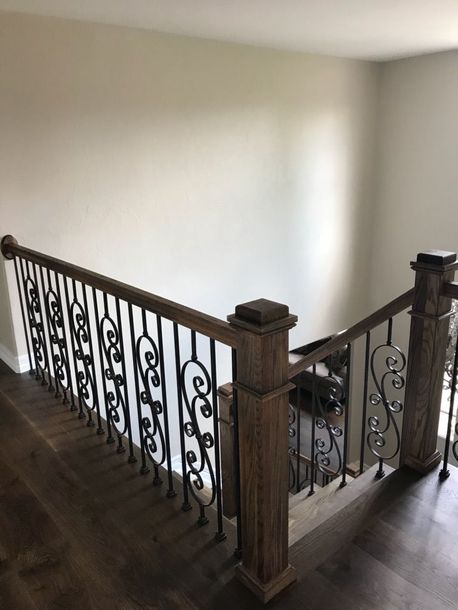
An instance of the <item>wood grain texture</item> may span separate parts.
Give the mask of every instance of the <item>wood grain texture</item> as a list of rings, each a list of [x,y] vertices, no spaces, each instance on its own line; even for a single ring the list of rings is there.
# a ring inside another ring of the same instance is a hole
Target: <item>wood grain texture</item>
[[[295,576],[288,562],[288,336],[296,320],[284,305],[267,301],[263,299],[238,306],[236,315],[230,317],[231,323],[239,328],[240,338],[237,353],[237,387],[240,457],[240,479],[242,518],[243,562],[238,575],[263,601],[267,601],[294,580]]]
[[[225,321],[172,301],[89,270],[19,245],[12,236],[4,236],[10,238],[2,242],[2,252],[5,257],[10,258],[17,256],[25,259],[104,292],[198,332],[232,347],[237,347],[237,332]]]
[[[400,313],[413,304],[414,289],[412,288],[372,314],[348,329],[338,334],[332,339],[312,352],[289,366],[289,378],[291,379],[307,369],[315,363],[325,358],[336,351],[341,349],[362,336],[366,333],[392,317]]]
[[[265,606],[234,578],[234,527],[228,529],[228,542],[215,544],[213,540],[215,520],[210,511],[210,526],[196,528],[194,514],[180,511],[180,498],[166,499],[166,490],[152,486],[152,475],[139,476],[135,466],[126,462],[28,375],[16,375],[0,364],[0,608],[7,610],[54,609],[75,609],[72,596],[85,602],[77,608],[106,610],[260,610]],[[298,582],[269,603],[271,610],[414,610],[427,604],[430,610],[458,608],[457,553],[458,470],[454,468],[448,481],[440,485],[434,472],[423,477],[409,469],[399,471],[396,479],[389,480],[380,515],[373,514],[363,530],[345,548],[312,571],[306,571],[299,553],[291,557],[298,572]],[[26,547],[34,550],[34,573],[22,571]],[[45,551],[52,560],[38,561]]]
[[[406,381],[405,404],[401,448],[401,464],[406,464],[420,472],[427,472],[439,465],[441,457],[437,449],[437,440],[448,335],[449,319],[451,311],[451,298],[443,295],[443,286],[453,280],[454,270],[449,269],[448,264],[434,266],[430,263],[417,262],[412,264],[412,268],[416,271],[414,304],[412,308]]]

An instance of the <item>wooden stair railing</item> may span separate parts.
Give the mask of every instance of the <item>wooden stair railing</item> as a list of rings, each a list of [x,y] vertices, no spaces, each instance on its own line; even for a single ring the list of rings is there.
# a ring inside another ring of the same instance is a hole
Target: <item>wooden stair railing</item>
[[[235,445],[231,473],[235,498],[230,510],[237,514],[238,550],[243,555],[236,574],[265,603],[297,578],[288,556],[288,453],[289,393],[296,388],[293,380],[341,347],[350,346],[358,337],[368,337],[374,327],[386,322],[388,329],[386,345],[392,346],[392,317],[412,305],[403,429],[399,442],[400,462],[424,473],[437,464],[436,440],[451,298],[458,296],[458,286],[451,282],[457,265],[455,254],[434,251],[420,254],[412,267],[416,272],[416,287],[294,364],[289,364],[289,332],[298,321],[285,305],[262,299],[239,305],[227,322],[99,274],[21,246],[11,235],[2,239],[1,250],[6,259],[13,259],[31,371],[89,425],[97,423],[97,433],[106,435],[107,442],[117,442],[118,453],[128,450],[129,461],[135,462],[133,423],[138,427],[142,473],[152,466],[157,484],[168,481],[168,495],[182,494],[183,510],[198,508],[198,524],[203,526],[212,518],[216,524],[216,541],[223,541],[223,489],[220,454],[220,436]],[[227,437],[219,432],[226,412],[218,413],[216,342],[232,350],[233,429]],[[181,489],[177,488],[171,472],[170,437],[175,434],[179,439],[182,466]],[[346,485],[348,446],[344,438],[340,485],[335,480],[329,498],[338,497],[338,489]],[[167,365],[162,319],[171,325],[171,352],[175,370]],[[212,472],[211,494],[198,495],[205,467]],[[396,414],[400,404],[382,395],[373,399],[384,409]],[[385,447],[379,421],[372,419],[369,426],[379,449]],[[311,467],[328,467],[323,446],[314,444],[321,450],[311,458]],[[174,371],[174,398],[167,384],[167,367]],[[368,477],[369,470],[352,493],[347,490],[340,498],[353,496]],[[172,430],[169,410],[175,409],[177,427]],[[333,409],[340,400],[334,390],[330,398]],[[380,478],[383,474],[383,457],[375,471]],[[297,522],[301,522],[301,506],[294,507]],[[345,430],[349,428],[348,409],[344,410]],[[192,366],[199,368],[189,380],[186,376]],[[324,416],[321,429],[328,429]],[[326,514],[332,514],[332,505],[328,505]],[[387,359],[388,370],[394,362]]]

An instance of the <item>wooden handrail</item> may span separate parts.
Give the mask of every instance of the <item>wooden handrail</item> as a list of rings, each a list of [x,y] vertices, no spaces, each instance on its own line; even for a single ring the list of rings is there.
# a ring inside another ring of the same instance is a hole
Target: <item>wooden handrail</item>
[[[229,323],[204,313],[100,274],[22,246],[11,236],[6,236],[2,239],[1,250],[6,258],[20,257],[31,262],[49,269],[125,301],[191,329],[232,347],[238,347],[238,333]]]
[[[442,291],[442,295],[453,299],[458,299],[458,282],[448,282],[443,284]]]
[[[412,305],[414,294],[414,287],[375,312],[348,329],[339,333],[331,340],[305,356],[300,360],[289,366],[289,379],[291,379],[317,362],[328,356],[359,338],[366,333],[390,318]]]

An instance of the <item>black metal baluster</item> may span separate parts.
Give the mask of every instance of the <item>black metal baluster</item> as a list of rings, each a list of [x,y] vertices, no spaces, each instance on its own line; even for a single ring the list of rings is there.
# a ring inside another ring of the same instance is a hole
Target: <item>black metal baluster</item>
[[[300,468],[301,462],[300,458],[301,454],[301,449],[300,445],[301,437],[301,393],[300,388],[297,384],[296,389],[296,493],[298,493],[301,489]]]
[[[378,469],[375,476],[378,480],[379,479],[383,478],[385,474],[384,469],[384,460],[381,456],[379,459],[379,464]],[[387,335],[387,345],[392,345],[392,337],[393,319],[389,318],[388,322]]]
[[[344,420],[344,443],[343,452],[342,475],[342,479],[340,485],[341,488],[346,486],[348,450],[348,437],[350,433],[349,426],[349,413],[350,405],[351,383],[352,347],[351,343],[348,343],[346,355],[347,361],[346,388],[345,402],[344,409],[345,407]]]
[[[161,378],[162,401],[164,417],[164,425],[166,449],[166,456],[168,476],[168,486],[167,497],[171,498],[176,496],[176,492],[174,488],[174,483],[172,470],[170,446],[170,437],[168,413],[168,408],[166,384],[165,362],[163,344],[162,321],[161,316],[157,315],[156,316],[158,341]]]
[[[81,413],[82,405],[79,385],[78,378],[78,369],[76,356],[76,352],[74,340],[74,320],[72,319],[71,304],[69,294],[68,286],[68,282],[66,276],[62,276],[62,280],[64,285],[64,291],[66,303],[69,326],[69,330],[73,360],[76,389],[78,399],[79,410]],[[74,400],[72,400],[70,410],[74,411],[78,410],[78,407],[75,405]]]
[[[51,369],[49,362],[49,355],[45,332],[45,327],[41,297],[39,287],[36,270],[36,264],[32,262],[31,266],[33,271],[34,281],[36,289],[37,303],[37,313],[39,313],[40,321],[37,327],[38,330],[41,335],[43,345],[44,355],[45,370],[48,374],[48,383],[47,383],[49,391],[54,391],[52,382]],[[45,379],[43,378],[43,385],[47,385]]]
[[[58,274],[54,270],[54,278],[59,309],[62,323],[63,343],[63,348],[65,353],[66,359],[67,388],[67,390],[64,390],[63,404],[68,404],[69,401],[66,392],[68,390],[70,397],[71,410],[76,410],[76,407],[74,403],[74,395],[69,352],[68,347],[68,336],[65,321],[59,278]],[[48,270],[48,281],[51,283],[49,268]]]
[[[50,328],[50,318],[51,314],[48,307],[47,300],[47,291],[45,288],[43,270],[42,266],[39,266],[39,271],[42,290],[42,297],[43,297],[47,331],[49,347],[48,360],[49,383],[48,390],[50,392],[55,391],[55,399],[61,396],[59,389],[59,381],[57,377],[56,365],[54,357],[53,344]],[[55,388],[53,386],[51,379],[51,363],[53,371]],[[45,332],[44,327],[42,332]],[[50,362],[49,358],[51,358],[51,362]]]
[[[79,402],[79,410],[78,417],[81,419],[87,419],[83,409],[83,405],[85,401],[83,394],[83,390],[81,382],[81,378],[78,366],[78,361],[81,361],[84,357],[82,346],[78,345],[76,351],[76,377],[79,390],[78,395],[80,399]],[[71,312],[71,318],[72,328],[76,340],[78,331],[75,323],[78,323],[77,316],[74,311],[78,303],[76,282],[73,278],[71,281],[72,287],[73,300],[70,308]],[[91,415],[88,409],[89,423],[91,420]]]
[[[367,409],[368,389],[369,367],[371,337],[371,333],[369,330],[366,334],[365,355],[364,378],[363,401],[362,427],[361,432],[360,461],[360,474],[364,473],[364,465],[366,441],[366,427]]]
[[[35,328],[36,336],[36,341],[38,360],[40,360],[40,354],[43,361],[40,365],[41,373],[41,385],[47,385],[46,379],[47,363],[47,350],[44,341],[43,321],[41,313],[40,298],[36,276],[35,266],[32,263],[32,267],[34,274],[34,278],[31,277],[29,261],[25,261],[25,267],[27,271],[27,281],[31,283],[30,296],[33,301],[29,304],[29,308],[31,317],[31,324],[32,328]],[[50,378],[48,374],[50,384]]]
[[[132,305],[129,302],[128,307],[131,340],[134,368],[134,376],[137,407],[137,413],[140,439],[141,463],[140,474],[148,474],[150,470],[146,463],[144,431],[143,428],[142,419],[141,396],[139,384],[139,376],[140,376],[138,359],[137,356],[136,339]],[[147,336],[146,322],[144,315],[144,311],[142,308],[143,332],[143,336]]]
[[[42,380],[42,373],[40,373],[42,367],[40,362],[39,343],[37,339],[34,335],[33,329],[34,329],[32,308],[30,292],[28,288],[28,272],[25,261],[20,257],[20,268],[27,313],[27,319],[29,328],[31,344],[34,356],[35,366],[35,379],[38,381]],[[25,269],[27,272],[27,276],[26,278]]]
[[[457,385],[458,363],[458,338],[455,349],[455,353],[452,376],[451,382],[452,382],[451,388],[449,412],[448,415],[447,430],[443,461],[443,466],[439,474],[440,481],[446,480],[450,475],[450,472],[448,468],[452,430],[452,423],[455,412],[455,401]]]
[[[310,496],[314,494],[315,479],[316,475],[315,460],[315,438],[316,416],[316,394],[317,390],[316,375],[316,362],[312,366],[312,419],[311,442],[311,479],[310,490],[308,495]]]
[[[241,558],[242,554],[242,546],[243,538],[241,513],[240,464],[240,452],[239,428],[238,405],[238,397],[236,385],[237,383],[237,354],[235,349],[232,349],[232,380],[233,402],[232,406],[233,412],[234,436],[234,450],[235,486],[236,520],[236,530],[237,544],[234,553],[237,558]]]
[[[176,368],[177,386],[178,412],[179,416],[180,436],[181,457],[182,465],[183,500],[182,509],[184,511],[189,511],[192,507],[189,502],[188,489],[186,477],[186,454],[184,432],[183,400],[182,397],[181,370],[179,335],[178,327],[177,323],[173,323]]]
[[[105,431],[102,424],[100,412],[100,407],[97,381],[94,355],[92,334],[91,329],[90,318],[87,295],[87,288],[85,284],[81,284],[82,286],[83,298],[88,338],[89,352],[91,361],[92,375],[92,385],[91,390],[97,417],[97,428],[96,433],[99,435],[103,435]]]
[[[215,343],[215,339],[210,339],[211,380],[212,392],[213,422],[214,449],[215,463],[216,489],[217,521],[217,531],[215,535],[215,540],[219,542],[225,539],[226,535],[223,529],[222,496],[221,487],[221,468],[219,422],[218,408],[217,387],[216,356]]]
[[[104,359],[101,335],[101,318],[99,317],[98,304],[96,289],[93,286],[92,290],[96,324],[99,353],[101,371],[103,391],[104,402],[106,418],[107,434],[106,443],[111,444],[115,442],[112,432],[108,403],[107,398],[107,387],[106,383]],[[105,294],[104,296],[104,304],[105,302]]]
[[[32,362],[32,354],[29,339],[26,320],[23,300],[25,297],[22,292],[20,286],[19,274],[17,261],[17,257],[14,255],[14,264],[16,280],[19,298],[20,304],[21,313],[23,324],[28,356],[29,364],[30,367],[29,372],[30,375],[36,375],[35,368]]]
[[[125,361],[125,355],[122,324],[119,299],[116,297],[115,301],[117,317],[120,346],[121,360],[122,374],[124,381],[124,404],[125,408],[124,415],[126,418],[128,437],[129,452],[128,463],[135,463],[137,459],[134,454],[131,423],[129,401],[127,383],[127,379]]]

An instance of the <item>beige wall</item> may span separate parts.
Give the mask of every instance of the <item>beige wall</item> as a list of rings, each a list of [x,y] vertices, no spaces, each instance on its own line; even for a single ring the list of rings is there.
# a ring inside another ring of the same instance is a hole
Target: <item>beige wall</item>
[[[413,274],[408,264],[421,250],[434,248],[458,252],[458,52],[448,52],[387,63],[381,67],[380,111],[375,214],[372,235],[371,306],[379,306],[413,285]]]
[[[225,318],[236,303],[263,296],[288,303],[301,319],[293,343],[315,338],[353,322],[365,307],[367,276],[367,230],[371,216],[372,174],[378,67],[370,63],[280,52],[157,34],[146,31],[0,13],[0,234],[13,233],[19,242]],[[10,341],[4,321],[0,327],[0,343]],[[2,290],[2,317],[6,297]]]

